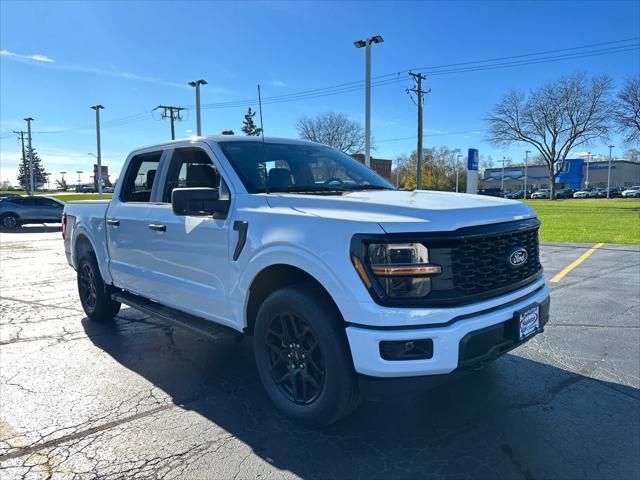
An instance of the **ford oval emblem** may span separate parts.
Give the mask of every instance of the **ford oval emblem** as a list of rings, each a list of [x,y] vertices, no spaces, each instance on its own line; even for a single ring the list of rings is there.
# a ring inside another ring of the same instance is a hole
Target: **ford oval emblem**
[[[528,255],[527,250],[521,247],[519,247],[511,251],[509,255],[508,260],[511,266],[515,267],[519,267],[523,265],[527,261]]]

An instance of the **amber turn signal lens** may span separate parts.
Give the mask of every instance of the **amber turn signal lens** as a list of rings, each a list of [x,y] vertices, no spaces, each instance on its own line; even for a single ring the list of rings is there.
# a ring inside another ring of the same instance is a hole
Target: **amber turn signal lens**
[[[377,276],[412,276],[433,275],[440,274],[442,271],[441,267],[437,265],[425,264],[413,264],[409,265],[372,265],[371,268],[372,272]]]

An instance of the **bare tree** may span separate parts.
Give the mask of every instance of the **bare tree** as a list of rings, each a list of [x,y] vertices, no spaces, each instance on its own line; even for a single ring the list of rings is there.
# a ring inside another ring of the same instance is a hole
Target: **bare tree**
[[[615,114],[615,120],[619,131],[624,137],[624,142],[629,145],[640,143],[640,75],[627,79],[621,91],[617,94],[618,102]]]
[[[364,149],[365,139],[364,131],[360,123],[354,120],[350,119],[345,115],[340,113],[329,112],[311,117],[306,116],[299,119],[296,123],[296,128],[300,137],[304,139],[328,145],[337,149],[347,154],[351,154],[360,152]]]
[[[551,198],[555,200],[555,178],[562,169],[567,156],[572,149],[580,145],[587,144],[597,139],[606,139],[610,129],[610,120],[613,110],[610,94],[612,87],[612,80],[607,74],[589,79],[580,72],[560,79],[532,91],[528,97],[523,93],[515,90],[505,95],[489,114],[486,119],[489,124],[489,139],[493,144],[501,146],[517,143],[531,144],[539,153],[547,167],[549,174]]]

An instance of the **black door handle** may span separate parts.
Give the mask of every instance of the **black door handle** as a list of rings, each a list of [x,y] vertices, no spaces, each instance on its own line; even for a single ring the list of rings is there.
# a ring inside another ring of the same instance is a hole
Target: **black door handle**
[[[150,230],[163,232],[166,231],[166,226],[161,224],[149,224],[148,227]]]
[[[119,226],[120,223],[119,220],[115,219],[107,219],[106,222],[109,225],[115,226]]]

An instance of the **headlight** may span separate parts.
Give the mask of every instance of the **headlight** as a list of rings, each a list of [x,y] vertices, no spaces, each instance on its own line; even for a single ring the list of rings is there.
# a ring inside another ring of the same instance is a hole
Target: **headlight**
[[[431,289],[431,276],[441,273],[441,266],[430,264],[428,249],[420,243],[399,243],[395,244],[381,243],[371,243],[366,246],[365,253],[367,266],[377,282],[387,296],[394,299],[411,298],[419,298],[428,295]],[[354,257],[354,264],[365,284],[369,289],[371,284],[364,267],[358,259]]]

